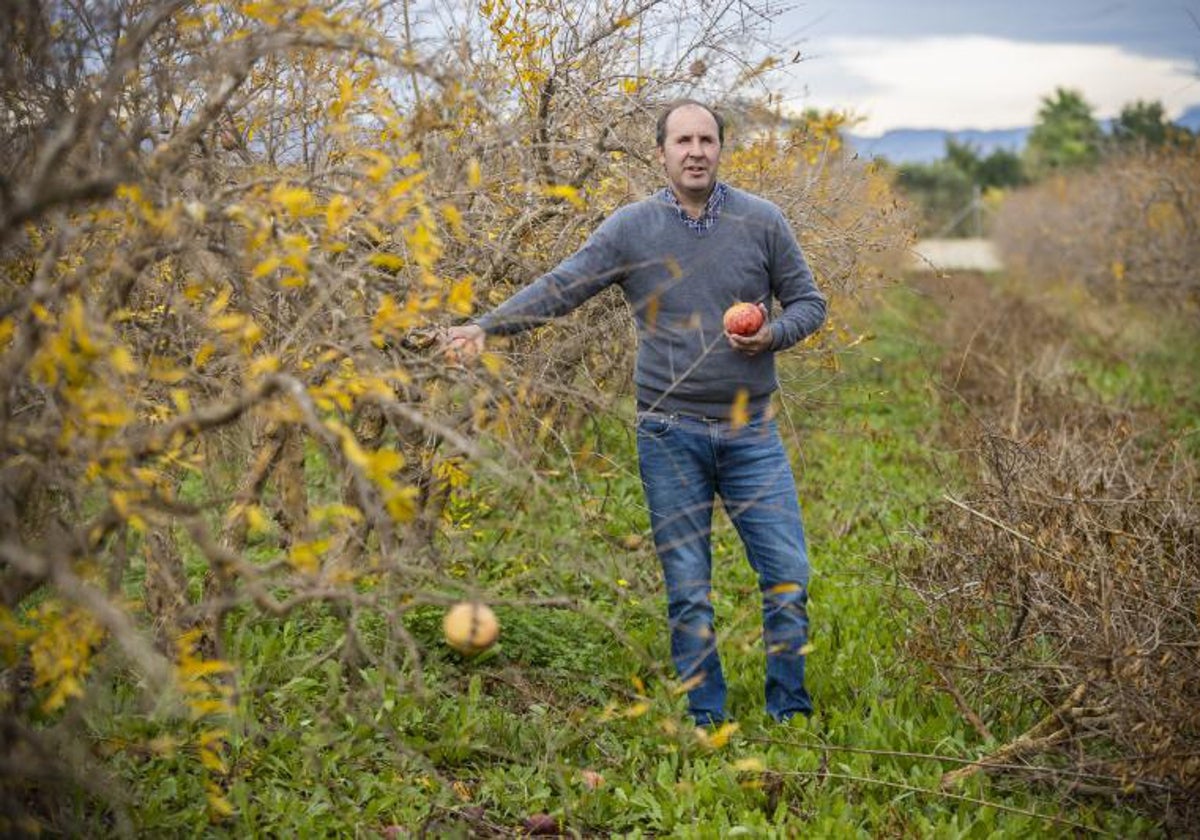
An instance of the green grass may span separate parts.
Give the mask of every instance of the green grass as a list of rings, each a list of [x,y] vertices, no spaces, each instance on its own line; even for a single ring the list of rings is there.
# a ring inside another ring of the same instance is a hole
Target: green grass
[[[812,552],[810,688],[818,710],[814,720],[776,726],[762,710],[763,658],[757,585],[729,523],[719,515],[715,537],[715,600],[732,712],[740,726],[723,748],[705,745],[690,728],[670,673],[664,605],[636,472],[629,406],[591,421],[537,467],[541,482],[510,482],[481,473],[451,509],[459,526],[438,545],[447,595],[482,593],[496,605],[503,630],[499,646],[478,658],[462,658],[440,642],[441,607],[425,603],[405,608],[402,623],[424,652],[418,665],[389,648],[383,615],[367,613],[355,625],[362,642],[390,664],[344,667],[339,657],[345,624],[326,607],[310,606],[279,623],[241,610],[230,618],[228,644],[240,668],[225,773],[206,772],[190,747],[169,751],[117,747],[110,759],[127,785],[133,819],[144,836],[375,837],[388,826],[440,836],[464,836],[468,830],[514,833],[528,816],[545,811],[582,835],[712,837],[977,837],[1074,836],[1080,826],[1125,835],[1148,832],[1152,824],[1119,807],[1070,805],[1051,792],[979,777],[951,796],[937,791],[940,775],[986,747],[934,681],[901,654],[908,627],[901,561],[916,552],[932,503],[954,483],[953,459],[935,448],[937,425],[954,420],[953,407],[942,405],[928,366],[936,352],[912,325],[937,314],[897,291],[859,326],[876,334],[835,373],[789,361],[781,425],[792,448]],[[183,744],[200,724],[150,718],[130,688],[95,715],[97,743],[142,744],[167,733]],[[215,779],[236,810],[228,819],[210,822],[205,789]],[[583,770],[603,774],[603,786],[589,787]],[[574,459],[585,446],[593,454],[582,467]]]
[[[1188,457],[1200,460],[1200,375],[1200,344],[1195,337],[1195,313],[1186,311],[1176,314],[1130,310],[1117,334],[1103,339],[1094,335],[1081,335],[1084,352],[1073,364],[1086,392],[1107,405],[1120,410],[1150,412],[1162,420],[1150,426],[1157,432],[1144,443],[1152,447],[1180,440]]]

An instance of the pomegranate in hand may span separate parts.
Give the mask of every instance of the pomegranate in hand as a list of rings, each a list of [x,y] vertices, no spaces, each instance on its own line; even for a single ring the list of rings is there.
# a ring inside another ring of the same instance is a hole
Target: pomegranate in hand
[[[756,334],[766,321],[762,308],[758,305],[745,302],[738,302],[729,307],[725,312],[723,318],[723,325],[726,332],[736,335],[749,336]]]

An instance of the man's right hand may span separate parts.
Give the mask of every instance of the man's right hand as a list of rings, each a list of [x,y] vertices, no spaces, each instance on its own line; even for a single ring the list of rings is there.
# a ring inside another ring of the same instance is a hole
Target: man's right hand
[[[440,335],[440,343],[444,354],[450,363],[466,363],[474,361],[484,350],[486,334],[482,328],[474,323],[446,328]]]

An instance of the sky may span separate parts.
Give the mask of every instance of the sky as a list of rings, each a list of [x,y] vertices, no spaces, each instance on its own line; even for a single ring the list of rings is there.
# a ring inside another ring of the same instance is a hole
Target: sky
[[[789,67],[781,88],[786,103],[798,111],[810,107],[848,111],[861,120],[852,131],[870,137],[896,128],[1003,129],[1033,125],[1042,100],[1060,86],[1081,92],[1099,120],[1118,115],[1122,107],[1137,100],[1161,102],[1170,118],[1176,118],[1189,106],[1200,105],[1200,0],[829,0],[792,0],[773,25],[774,40],[786,49],[800,52],[801,59]]]

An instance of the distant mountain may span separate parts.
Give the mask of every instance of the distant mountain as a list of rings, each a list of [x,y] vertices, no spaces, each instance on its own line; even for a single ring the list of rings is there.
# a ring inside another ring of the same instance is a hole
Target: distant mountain
[[[983,158],[1000,148],[1016,152],[1022,151],[1031,128],[1022,127],[1009,129],[948,131],[939,129],[895,129],[877,137],[848,134],[845,139],[859,154],[869,158],[885,158],[894,164],[917,163],[929,163],[944,157],[947,138],[973,146]],[[1194,132],[1200,131],[1200,105],[1194,105],[1184,111],[1175,123]],[[1108,132],[1111,120],[1102,120],[1101,127]]]
[[[998,149],[1005,149],[1016,152],[1021,150],[1031,129],[1024,127],[1019,128],[996,130],[973,130],[951,131],[936,129],[898,129],[889,131],[878,137],[847,135],[847,142],[861,155],[872,158],[885,158],[894,164],[915,163],[928,163],[944,157],[947,138],[953,139],[957,142],[969,144],[985,157]]]
[[[1200,131],[1200,105],[1193,105],[1186,109],[1179,118],[1175,120],[1175,123],[1194,132]]]

